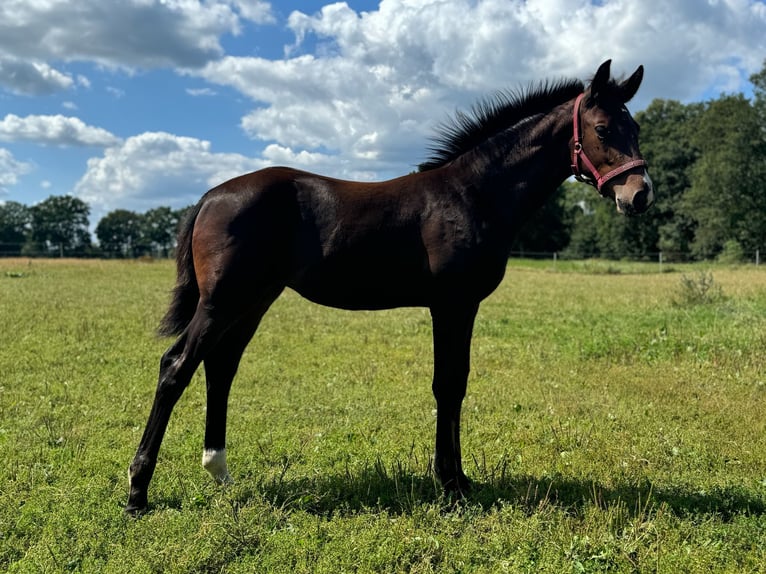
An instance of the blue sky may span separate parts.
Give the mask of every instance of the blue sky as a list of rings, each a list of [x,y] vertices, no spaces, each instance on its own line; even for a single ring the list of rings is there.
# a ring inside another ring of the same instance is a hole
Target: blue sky
[[[760,70],[766,58],[766,3],[750,0],[394,0],[345,2],[234,0],[5,0],[0,7],[0,201],[12,200],[31,205],[51,195],[74,194],[91,204],[91,223],[117,207],[141,211],[162,205],[182,207],[196,201],[208,188],[232,176],[279,163],[348,179],[382,179],[406,173],[426,157],[429,134],[446,115],[497,89],[521,87],[545,78],[588,78],[602,61],[611,57],[615,74],[630,74],[640,63],[646,67],[645,81],[631,107],[636,112],[656,98],[700,101],[729,92],[750,92],[749,75]]]

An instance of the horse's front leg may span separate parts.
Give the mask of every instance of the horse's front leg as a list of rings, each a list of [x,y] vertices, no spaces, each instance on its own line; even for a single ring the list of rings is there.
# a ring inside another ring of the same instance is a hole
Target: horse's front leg
[[[435,443],[434,472],[446,491],[463,494],[470,489],[470,481],[462,469],[460,438],[460,421],[462,402],[465,396],[470,365],[470,348],[474,321],[479,305],[471,306],[443,306],[431,308],[433,327],[434,353],[434,373],[432,387],[437,406],[436,438]]]

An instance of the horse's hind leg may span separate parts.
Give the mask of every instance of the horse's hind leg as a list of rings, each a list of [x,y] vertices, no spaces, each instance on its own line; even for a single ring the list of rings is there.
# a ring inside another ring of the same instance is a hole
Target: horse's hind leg
[[[226,460],[226,438],[227,408],[229,392],[242,355],[257,328],[261,318],[269,306],[276,298],[281,290],[280,288],[276,293],[272,293],[258,308],[238,321],[224,336],[204,359],[207,391],[207,408],[202,465],[218,483],[227,483],[231,481]]]
[[[147,508],[148,486],[154,472],[160,447],[173,409],[192,377],[207,351],[220,333],[220,327],[203,305],[200,305],[191,322],[175,342],[164,354],[160,362],[159,380],[149,418],[135,456],[129,468],[130,490],[126,512],[133,514],[139,513]]]

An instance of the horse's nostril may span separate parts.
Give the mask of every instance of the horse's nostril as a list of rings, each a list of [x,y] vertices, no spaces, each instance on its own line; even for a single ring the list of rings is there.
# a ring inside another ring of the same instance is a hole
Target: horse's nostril
[[[622,199],[617,199],[616,204],[617,202],[617,208],[620,213],[630,216],[635,214],[636,210],[633,203],[621,200]]]
[[[650,186],[644,186],[643,188],[635,193],[630,200],[619,198],[616,201],[618,210],[627,215],[635,215],[640,214],[647,210],[653,203],[653,194]]]
[[[632,206],[635,212],[639,213],[645,211],[648,206],[648,201],[649,195],[648,191],[645,186],[645,188],[635,194],[633,199]]]

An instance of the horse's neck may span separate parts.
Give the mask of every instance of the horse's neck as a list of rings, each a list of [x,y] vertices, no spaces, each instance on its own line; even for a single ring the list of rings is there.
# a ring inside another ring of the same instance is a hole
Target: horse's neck
[[[569,144],[572,136],[571,102],[558,107],[534,121],[526,121],[514,127],[512,132],[500,134],[461,158],[457,168],[463,170],[462,176],[472,178],[471,185],[484,195],[491,198],[499,209],[510,210],[513,218],[524,217],[531,211],[541,206],[545,201],[571,173]]]

